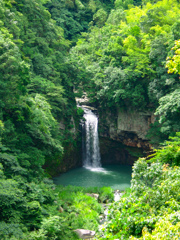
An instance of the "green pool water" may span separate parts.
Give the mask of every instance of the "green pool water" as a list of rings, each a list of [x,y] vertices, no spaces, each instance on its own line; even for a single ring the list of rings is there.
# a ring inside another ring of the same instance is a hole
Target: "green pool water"
[[[77,186],[90,187],[99,187],[108,186],[114,189],[124,190],[129,187],[130,187],[132,168],[131,166],[123,165],[107,165],[101,168],[78,168],[71,170],[66,173],[62,174],[58,177],[54,177],[54,183],[58,185],[68,186],[69,185]]]

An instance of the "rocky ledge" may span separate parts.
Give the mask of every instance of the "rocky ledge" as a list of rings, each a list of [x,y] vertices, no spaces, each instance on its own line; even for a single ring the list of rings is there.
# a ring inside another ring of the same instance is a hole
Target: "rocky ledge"
[[[116,163],[121,163],[128,164],[132,165],[135,160],[140,156],[147,156],[152,147],[146,135],[150,127],[150,124],[154,122],[154,115],[150,112],[138,112],[130,109],[126,110],[121,109],[117,109],[117,110],[113,112],[109,111],[107,113],[99,111],[99,127],[100,143],[101,153],[103,161],[108,163],[112,161]],[[107,160],[111,158],[111,161]],[[106,156],[109,155],[109,157]]]

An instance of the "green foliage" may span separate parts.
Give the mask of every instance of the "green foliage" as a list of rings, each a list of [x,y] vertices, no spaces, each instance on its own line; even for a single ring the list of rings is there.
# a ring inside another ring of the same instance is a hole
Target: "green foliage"
[[[158,95],[160,96],[159,101],[159,105],[155,113],[158,117],[159,122],[161,125],[161,132],[167,135],[174,135],[174,133],[179,131],[180,130],[179,125],[179,120],[178,122],[179,116],[179,89],[178,91],[179,85],[179,78],[178,80],[171,74],[166,81],[166,89],[170,87],[171,87],[171,91],[169,92],[166,91],[164,96]],[[177,42],[176,40],[175,45],[171,50],[175,50],[175,54],[172,58],[168,56],[166,63],[166,68],[168,68],[168,73],[178,73],[178,40]],[[178,23],[178,21],[172,28],[174,32],[175,25],[179,24]]]
[[[23,237],[23,233],[22,228],[24,226],[16,223],[6,223],[2,221],[1,223],[0,221],[0,235],[1,239],[5,240],[12,239],[10,240],[21,239]]]
[[[101,234],[105,235],[98,239],[116,239],[114,238],[126,239],[179,239],[179,226],[180,220],[179,216],[180,210],[179,186],[180,182],[179,177],[180,173],[179,164],[179,150],[180,142],[179,144],[180,134],[177,133],[176,137],[172,137],[170,141],[166,141],[162,149],[158,149],[150,160],[146,160],[145,158],[140,158],[135,164],[134,163],[130,190],[125,193],[118,202],[114,203],[109,207],[108,216],[108,220],[102,227]]]
[[[70,186],[66,187],[58,186],[57,185],[56,190],[53,190],[56,197],[54,204],[46,205],[46,209],[50,215],[48,217],[44,217],[41,223],[40,230],[31,232],[27,237],[27,239],[71,239],[78,239],[77,235],[72,231],[78,228],[84,228],[91,229],[97,231],[98,227],[99,214],[101,213],[102,209],[101,205],[93,198],[86,195],[89,190],[81,187],[76,187]],[[99,190],[102,192],[105,190],[101,189]]]
[[[0,76],[1,79],[0,84],[1,88],[0,93],[1,97],[0,104],[1,108],[12,108],[17,104],[19,96],[25,94],[26,90],[26,85],[28,84],[29,80],[29,65],[23,61],[21,56],[20,51],[16,44],[5,34],[1,31],[0,32],[0,73],[1,71]]]
[[[143,233],[141,238],[136,238],[132,237],[131,239],[135,240],[136,239],[156,239],[178,239],[179,237],[179,233],[180,223],[178,222],[176,223],[172,223],[172,218],[179,218],[179,212],[178,212],[174,214],[170,214],[168,215],[163,217],[160,221],[155,224],[155,229],[154,229],[151,234],[147,229],[148,228],[144,228],[142,233]]]
[[[83,69],[86,76],[82,79],[77,70],[77,78],[82,82],[82,86],[93,103],[95,98],[98,103],[106,108],[108,104],[111,108],[118,104],[119,106],[126,107],[130,105],[136,108],[146,108],[152,102],[155,108],[158,103],[158,99],[169,90],[177,84],[169,84],[170,81],[167,81],[168,75],[165,69],[165,61],[173,39],[172,37],[171,26],[174,26],[174,22],[179,21],[179,3],[172,1],[172,7],[165,1],[159,1],[158,3],[145,5],[141,8],[130,8],[124,12],[121,8],[113,9],[105,25],[100,29],[96,27],[91,28],[91,32],[85,35],[79,40],[76,47],[71,50],[71,61],[75,64],[78,60],[79,66],[77,67]],[[125,4],[125,1],[121,1],[120,5]],[[171,82],[176,82],[172,78]],[[88,79],[86,83],[85,78]]]
[[[178,217],[180,208],[179,199],[178,187],[180,183],[179,178],[180,171],[178,167],[173,168],[163,165],[159,162],[155,162],[149,165],[145,159],[139,159],[135,164],[133,168],[133,172],[131,184],[131,190],[127,194],[123,195],[121,199],[109,207],[108,221],[102,227],[103,235],[105,236],[99,239],[113,239],[117,238],[126,239],[157,239],[152,235],[159,236],[165,236],[165,231],[167,235],[168,237],[170,233],[176,238],[179,227],[179,219]],[[167,233],[166,230],[165,221],[172,231],[168,230]],[[162,237],[161,239],[166,239]]]
[[[111,12],[108,17],[107,22],[109,24],[117,25],[120,24],[120,21],[125,19],[125,11],[121,10],[123,9],[118,9],[116,10],[112,9]]]
[[[143,229],[142,233],[142,237],[140,238],[131,237],[132,240],[143,239],[151,240],[158,239],[177,239],[179,238],[179,234],[180,224],[179,222],[175,222],[177,223],[172,222],[172,218],[176,218],[175,219],[179,218],[179,210],[177,213],[173,214],[165,215],[160,221],[155,224],[155,229],[154,229],[151,234],[146,227]]]
[[[104,9],[100,9],[93,15],[93,19],[96,24],[98,27],[102,27],[104,24],[107,18],[107,14],[106,11],[102,10]]]
[[[107,17],[107,14],[113,6],[113,1],[107,0],[106,1],[96,0],[97,1],[92,0],[84,1],[85,0],[80,1],[78,0],[74,1],[70,0],[62,1],[57,1],[53,0],[46,4],[50,12],[52,17],[56,22],[57,25],[61,27],[64,31],[65,38],[71,40],[74,46],[76,42],[82,32],[87,32],[91,25],[93,24],[95,25],[102,26],[105,21]]]
[[[132,108],[140,111],[149,109],[157,112],[164,121],[160,120],[159,137],[155,139],[160,141],[170,135],[172,131],[179,131],[178,111],[178,99],[175,95],[179,86],[178,69],[172,71],[172,69],[178,68],[178,48],[179,50],[178,39],[173,49],[174,40],[178,38],[178,33],[180,6],[178,1],[172,1],[168,2],[164,0],[160,1],[115,1],[116,9],[112,9],[104,25],[103,22],[96,26],[91,26],[90,32],[82,34],[75,47],[71,49],[69,62],[73,64],[76,82],[76,90],[80,92],[86,92],[89,100],[104,111],[108,109],[112,111],[118,107],[127,108]],[[93,15],[94,21],[99,14],[105,10],[102,8]],[[168,75],[165,67],[169,67],[170,72],[175,74]],[[156,131],[156,125],[151,127]],[[141,7],[134,7],[134,5],[141,5]],[[175,103],[171,101],[175,98]],[[172,55],[174,50],[174,57]]]
[[[106,202],[112,202],[114,198],[114,194],[112,189],[109,187],[104,187],[100,188],[99,192],[100,196],[99,197],[100,202],[104,203],[102,202],[104,202],[108,203]]]
[[[131,108],[144,110],[150,107],[157,112],[160,121],[158,127],[164,134],[169,135],[179,130],[179,24],[180,5],[178,1],[154,0],[148,1],[115,0],[115,10],[113,1],[106,0],[74,1],[40,0],[24,1],[2,0],[0,4],[0,213],[0,239],[78,239],[73,230],[77,228],[85,228],[98,231],[99,225],[99,214],[103,212],[101,205],[93,198],[85,194],[94,192],[98,193],[100,202],[113,202],[113,193],[111,188],[93,189],[55,187],[50,181],[44,178],[43,165],[52,161],[55,167],[63,159],[63,146],[65,154],[70,149],[77,146],[76,142],[78,123],[83,111],[77,110],[73,90],[80,91],[76,94],[80,95],[85,91],[92,102],[115,111],[116,107]],[[102,239],[139,239],[176,238],[179,227],[179,184],[180,172],[178,167],[170,167],[166,164],[173,166],[179,165],[179,132],[171,141],[167,141],[164,148],[157,150],[150,163],[140,158],[133,167],[131,190],[118,202],[110,206],[108,220],[104,227]],[[71,50],[69,58],[70,43],[74,46]],[[169,70],[170,75],[166,72],[165,65]]]
[[[22,0],[18,1],[4,0],[0,2],[0,213],[1,222],[0,225],[0,239],[49,239],[48,233],[53,238],[54,236],[45,220],[51,217],[49,208],[57,208],[54,202],[55,197],[52,183],[45,183],[43,167],[47,159],[56,159],[57,163],[63,156],[63,145],[74,142],[76,138],[76,132],[71,133],[72,128],[76,129],[80,116],[76,112],[76,105],[72,88],[73,86],[69,71],[70,67],[66,63],[65,58],[68,52],[70,42],[64,38],[63,29],[56,25],[55,21],[51,19],[51,14],[43,4],[50,4],[49,0],[35,1],[37,0],[27,1]],[[60,129],[60,123],[66,122],[65,129]]]
[[[180,130],[180,127],[178,123],[179,116],[180,110],[180,92],[178,88],[177,90],[176,90],[169,94],[167,94],[161,98],[160,98],[159,102],[159,106],[156,110],[155,114],[158,115],[159,115],[159,121],[161,124],[161,132],[171,134]]]
[[[134,1],[132,0],[116,0],[115,3],[115,7],[119,9],[120,8],[124,9],[128,9],[129,5],[133,5]]]
[[[60,143],[60,142],[52,137],[52,132],[58,130],[57,126],[57,122],[52,115],[50,106],[44,97],[38,94],[33,98],[31,98],[27,99],[27,100],[31,114],[31,117],[29,122],[27,125],[32,136],[40,141],[44,144],[50,145],[59,150],[60,151],[62,151],[62,147]],[[40,164],[43,165],[43,163]]]
[[[175,51],[175,53],[173,57],[171,59],[170,56],[167,60],[166,66],[168,69],[168,73],[176,73],[180,74],[180,41],[175,41],[175,46],[171,49]]]
[[[76,133],[71,132],[72,126],[77,125],[79,117],[76,113],[76,109],[71,79],[69,75],[69,67],[65,62],[65,57],[69,48],[69,41],[64,39],[63,30],[52,20],[49,12],[43,4],[49,4],[49,1],[4,1],[0,2],[0,23],[1,27],[0,36],[0,73],[0,96],[0,106],[1,140],[3,145],[10,149],[9,153],[3,153],[3,158],[11,158],[10,155],[15,156],[17,163],[16,170],[22,175],[23,168],[30,168],[29,174],[24,173],[28,179],[33,176],[42,177],[42,166],[48,158],[54,158],[57,162],[62,156],[65,139],[69,138],[69,143],[76,138]],[[14,170],[10,167],[5,169],[6,176],[10,176]],[[67,122],[65,129],[60,130],[59,122]],[[72,124],[71,118],[75,119]],[[13,163],[13,160],[8,161]]]
[[[20,188],[19,190],[19,185],[15,180],[9,179],[8,180],[4,179],[2,181],[1,179],[0,190],[0,201],[1,217],[1,221],[6,221],[11,218],[16,221],[19,222],[20,218],[20,210],[24,202],[23,196],[23,192]]]
[[[178,132],[177,132],[175,137],[170,137],[170,139],[169,141],[165,141],[163,145],[165,145],[159,149],[156,150],[155,154],[151,155],[154,156],[149,160],[152,162],[160,161],[160,162],[165,164],[169,164],[172,166],[179,166],[180,164],[180,133]]]

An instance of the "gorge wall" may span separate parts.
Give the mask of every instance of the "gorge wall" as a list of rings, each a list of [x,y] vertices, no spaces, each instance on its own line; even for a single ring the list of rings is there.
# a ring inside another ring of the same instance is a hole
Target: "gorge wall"
[[[122,164],[133,165],[134,161],[143,156],[147,156],[149,151],[151,150],[151,145],[146,137],[150,124],[154,122],[154,117],[153,113],[149,112],[138,112],[134,110],[130,109],[126,110],[120,109],[113,109],[113,111],[109,110],[105,111],[101,111],[101,109],[96,109],[93,107],[88,107],[98,115],[99,119],[99,136],[101,159],[102,164]],[[72,124],[72,133],[73,141],[67,141],[64,146],[64,153],[63,157],[59,159],[59,164],[57,164],[57,159],[50,167],[54,174],[67,171],[73,168],[82,166],[82,157],[81,130],[78,126],[73,119]],[[60,128],[65,131],[65,124],[61,123]]]
[[[107,112],[99,111],[99,124],[100,144],[101,154],[103,163],[115,163],[128,164],[132,165],[137,158],[141,156],[147,156],[147,155],[151,148],[151,145],[148,140],[146,136],[149,128],[150,128],[150,124],[154,122],[154,117],[153,113],[149,112],[138,112],[134,110],[130,109],[125,110],[123,109],[117,109],[114,112],[110,111]]]
[[[63,144],[63,153],[64,154],[55,156],[53,159],[46,159],[46,163],[44,166],[47,172],[51,176],[56,176],[60,174],[58,173],[62,173],[66,172],[71,169],[82,166],[82,136],[80,126],[80,117],[75,116],[75,117],[71,116],[70,121],[69,127],[67,130],[67,121],[61,121],[59,124],[59,128],[63,133],[64,137]]]

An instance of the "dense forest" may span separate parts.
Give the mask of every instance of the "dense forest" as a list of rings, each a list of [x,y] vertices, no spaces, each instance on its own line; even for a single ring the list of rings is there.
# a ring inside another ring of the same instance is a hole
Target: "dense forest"
[[[21,239],[62,239],[79,239],[73,230],[77,228],[86,228],[97,231],[96,239],[180,239],[180,196],[179,192],[180,182],[180,86],[180,2],[176,0],[63,0],[0,0],[0,7],[0,239],[8,240]],[[79,123],[83,113],[76,105],[75,97],[81,97],[85,94],[88,98],[90,103],[102,111],[116,111],[116,108],[140,110],[150,109],[156,115],[156,121],[151,127],[148,134],[149,141],[159,146],[150,157],[137,160],[133,167],[131,186],[117,203],[113,203],[113,191],[109,188],[88,189],[77,187],[69,187],[55,186],[51,178],[56,173],[58,166],[68,163],[81,142]],[[102,211],[101,203],[107,200],[112,203],[110,207],[107,221],[99,229],[99,216]],[[100,195],[99,199],[100,203],[85,194],[96,191]]]

